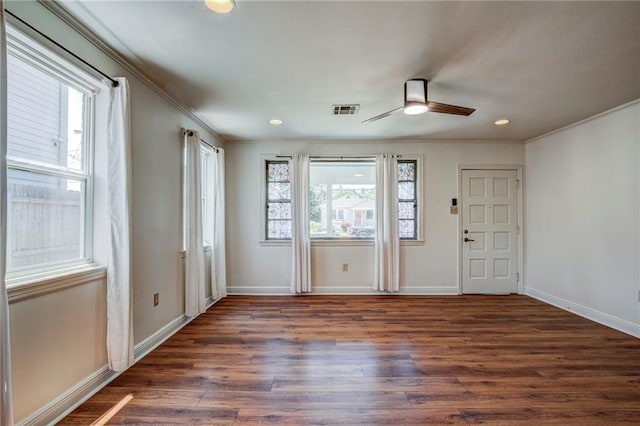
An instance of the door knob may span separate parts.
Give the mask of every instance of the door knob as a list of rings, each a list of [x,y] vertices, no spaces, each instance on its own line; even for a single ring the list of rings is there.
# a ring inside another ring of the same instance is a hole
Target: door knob
[[[475,242],[475,240],[467,238],[466,236],[464,239],[464,242]]]

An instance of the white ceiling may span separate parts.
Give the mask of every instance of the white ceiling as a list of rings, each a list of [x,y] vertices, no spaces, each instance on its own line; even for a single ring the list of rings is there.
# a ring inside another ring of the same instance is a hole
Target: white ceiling
[[[440,139],[526,140],[640,97],[640,2],[509,2],[335,1],[237,1],[237,9],[228,15],[217,15],[207,10],[203,1],[64,1],[63,6],[146,73],[177,100],[194,111],[226,140],[293,139]],[[478,109],[470,118],[430,113],[415,117],[399,113],[374,123],[360,124],[363,120],[403,104],[403,81],[420,76],[431,80],[428,99]],[[358,103],[361,108],[356,116],[333,116],[331,106],[337,103]],[[513,122],[502,129],[493,125],[494,119],[508,116]],[[269,118],[282,118],[285,124],[277,128],[268,124]]]

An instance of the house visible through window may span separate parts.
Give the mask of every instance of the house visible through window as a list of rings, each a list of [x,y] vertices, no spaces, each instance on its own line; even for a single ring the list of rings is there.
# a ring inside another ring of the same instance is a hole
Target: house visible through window
[[[290,239],[292,234],[291,211],[291,187],[289,169],[289,163],[286,161],[266,161],[266,177],[267,187],[266,208],[267,212],[266,217],[266,231],[267,239]]]
[[[63,75],[57,68],[10,49],[7,59],[7,171],[8,207],[7,234],[8,238],[7,271],[15,277],[29,273],[35,270],[49,270],[75,263],[88,261],[90,257],[91,201],[91,131],[94,95],[90,89],[69,82],[82,80],[80,75]]]
[[[312,160],[310,167],[309,207],[310,219],[310,238],[372,238],[375,234],[375,221],[373,215],[367,212],[374,210],[376,205],[375,173],[376,165],[375,160],[371,159],[361,160]]]

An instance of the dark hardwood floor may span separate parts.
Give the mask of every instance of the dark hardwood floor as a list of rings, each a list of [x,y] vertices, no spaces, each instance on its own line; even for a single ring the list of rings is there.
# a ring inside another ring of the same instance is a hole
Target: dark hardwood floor
[[[585,425],[640,424],[640,340],[524,296],[453,296],[449,297],[361,296],[229,297],[218,303],[65,418],[61,424],[89,424],[128,394],[134,398],[111,420],[109,424],[264,424],[396,424],[400,425],[438,423],[538,424]]]

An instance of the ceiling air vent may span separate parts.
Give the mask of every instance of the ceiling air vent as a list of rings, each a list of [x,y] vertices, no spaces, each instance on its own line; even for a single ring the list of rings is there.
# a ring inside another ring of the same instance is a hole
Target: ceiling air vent
[[[334,104],[333,107],[333,115],[355,115],[357,112],[359,108],[359,104]]]

